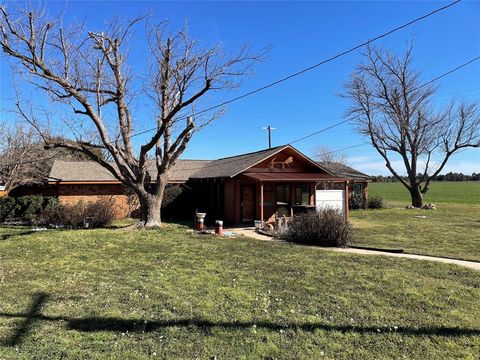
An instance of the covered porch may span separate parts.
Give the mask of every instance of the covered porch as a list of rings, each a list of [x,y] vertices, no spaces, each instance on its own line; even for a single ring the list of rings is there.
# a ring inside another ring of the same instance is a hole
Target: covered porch
[[[306,173],[254,172],[242,174],[241,199],[242,223],[252,222],[259,219],[262,225],[271,224],[275,225],[278,219],[283,218],[290,218],[294,215],[314,211],[318,206],[317,195],[317,191],[327,190],[343,190],[344,194],[348,194],[348,180],[341,178],[336,178],[326,174]],[[345,216],[348,217],[348,196],[344,196],[344,201]]]

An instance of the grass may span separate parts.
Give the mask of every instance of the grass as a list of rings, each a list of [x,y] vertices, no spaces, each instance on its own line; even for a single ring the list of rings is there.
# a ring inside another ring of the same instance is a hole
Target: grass
[[[0,359],[94,358],[257,359],[376,359],[380,358],[475,359],[480,352],[480,272],[442,264],[384,257],[341,254],[318,248],[243,239],[222,239],[188,236],[183,228],[172,225],[160,231],[97,230],[30,232],[24,229],[0,229]]]
[[[403,209],[409,198],[408,192],[398,183],[373,183],[369,185],[369,195],[374,196],[383,196],[390,205],[390,209],[374,210],[359,210],[351,212],[351,220],[355,230],[355,245],[371,246],[389,248],[403,248],[405,252],[480,261],[480,183],[466,182],[455,182],[441,183],[437,182],[432,184],[431,190],[427,193],[426,202],[434,202],[437,206],[437,210],[409,210]]]
[[[425,194],[424,199],[426,203],[447,203],[471,205],[480,205],[480,182],[471,182],[432,182],[429,191]],[[369,183],[369,196],[380,196],[396,204],[405,206],[411,203],[409,192],[406,189],[401,183],[398,182],[394,183]]]

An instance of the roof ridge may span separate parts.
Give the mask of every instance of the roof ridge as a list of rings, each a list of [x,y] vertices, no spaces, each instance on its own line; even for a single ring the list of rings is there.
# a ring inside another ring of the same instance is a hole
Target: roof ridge
[[[286,145],[282,145],[270,148],[259,150],[247,153],[237,155],[226,157],[220,158],[215,160],[222,160],[229,159],[237,157],[246,156],[256,154],[263,152],[265,152],[281,148],[284,148],[291,145],[288,144],[284,144]]]
[[[210,161],[215,161],[218,159],[179,159],[176,161],[205,161],[203,162]]]

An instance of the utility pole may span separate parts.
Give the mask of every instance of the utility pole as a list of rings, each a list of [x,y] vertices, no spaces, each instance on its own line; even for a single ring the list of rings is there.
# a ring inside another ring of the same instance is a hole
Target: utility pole
[[[267,127],[262,127],[263,130],[268,130],[268,141],[269,149],[271,149],[271,130],[275,130],[275,128],[270,126],[269,124]]]

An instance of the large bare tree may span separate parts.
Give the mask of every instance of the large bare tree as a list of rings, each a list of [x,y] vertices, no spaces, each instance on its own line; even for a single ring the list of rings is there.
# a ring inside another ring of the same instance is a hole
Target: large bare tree
[[[7,192],[19,185],[37,181],[45,175],[45,163],[49,161],[52,154],[45,151],[39,144],[38,134],[33,129],[20,124],[9,125],[4,121],[0,121],[0,183],[5,184]]]
[[[195,113],[200,101],[213,91],[232,88],[245,76],[249,74],[253,63],[259,60],[263,54],[251,54],[245,46],[232,55],[226,55],[221,46],[203,47],[196,41],[190,39],[186,30],[170,33],[165,23],[153,24],[149,18],[139,18],[126,22],[114,19],[101,31],[86,31],[82,24],[63,28],[59,19],[48,18],[42,10],[8,9],[2,5],[0,27],[2,52],[13,60],[14,72],[23,74],[22,78],[46,94],[54,104],[68,108],[75,117],[68,124],[68,129],[76,137],[67,141],[45,136],[46,147],[61,147],[81,152],[107,169],[120,181],[138,195],[143,216],[142,221],[145,227],[161,226],[161,202],[173,165],[185,150],[194,133],[221,115],[223,108],[208,116]],[[140,54],[131,48],[133,30],[144,24],[146,48]],[[18,101],[19,113],[44,135],[45,124],[35,116],[35,111],[20,109],[24,102]],[[144,70],[136,70],[128,62],[128,58],[146,59]],[[141,143],[135,142],[135,131],[154,128]],[[137,107],[151,110],[148,118],[139,118]],[[105,152],[112,161],[108,162],[93,152],[92,148]],[[154,171],[148,171],[152,161]]]
[[[423,206],[423,196],[429,189],[432,179],[442,171],[451,156],[462,149],[480,147],[480,116],[478,104],[452,103],[445,109],[438,109],[435,103],[436,86],[432,83],[422,83],[420,73],[414,70],[412,64],[412,46],[409,46],[403,56],[399,57],[385,50],[368,48],[365,54],[365,62],[357,67],[346,86],[346,97],[351,99],[352,105],[347,115],[356,119],[361,133],[368,136],[373,146],[385,161],[386,166],[396,179],[402,183],[411,194],[411,204],[416,207]],[[407,176],[403,177],[397,167],[392,162],[399,159]]]

